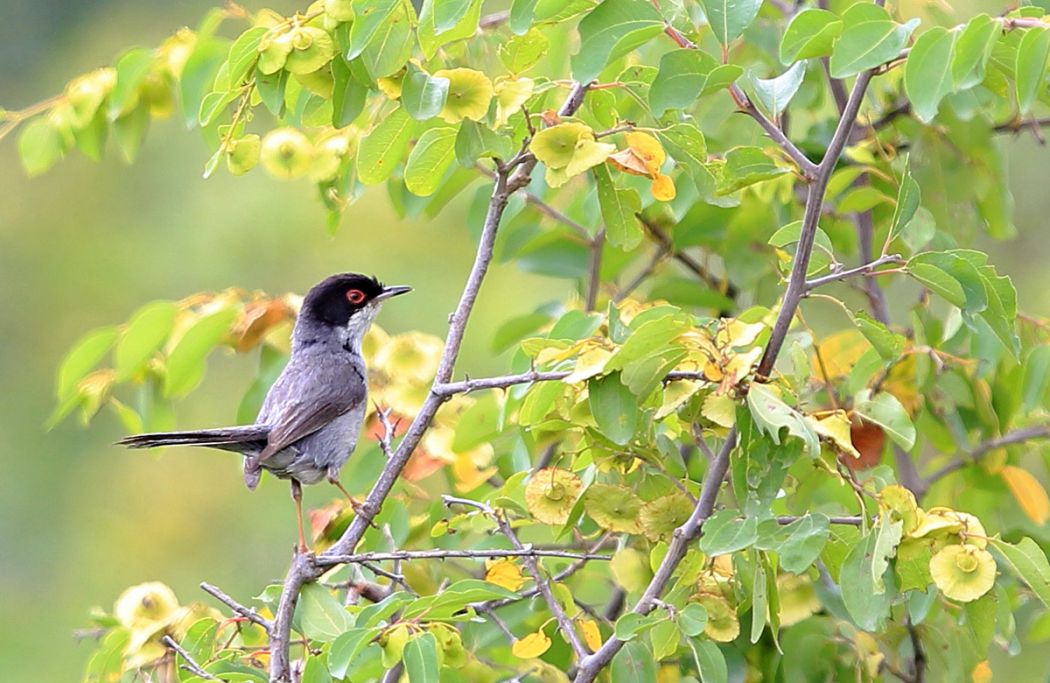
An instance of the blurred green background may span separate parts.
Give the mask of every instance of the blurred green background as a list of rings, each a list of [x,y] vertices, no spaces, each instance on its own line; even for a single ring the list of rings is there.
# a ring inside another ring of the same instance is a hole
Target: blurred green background
[[[379,323],[392,332],[414,328],[442,335],[474,251],[462,200],[434,220],[399,221],[378,187],[350,209],[339,233],[330,237],[308,181],[278,183],[259,171],[237,179],[221,171],[205,182],[200,173],[209,152],[199,136],[171,118],[154,127],[136,165],[127,167],[114,153],[97,165],[74,153],[44,177],[28,180],[18,164],[14,136],[0,143],[0,275],[5,301],[0,319],[0,606],[0,678],[6,681],[76,681],[92,643],[75,644],[72,630],[89,625],[87,613],[94,604],[108,608],[124,587],[150,579],[169,583],[183,602],[206,598],[196,585],[206,579],[244,601],[284,573],[294,538],[294,518],[286,484],[268,478],[254,495],[242,486],[237,458],[221,452],[169,451],[160,456],[124,451],[108,444],[121,435],[119,423],[107,413],[85,431],[72,418],[48,434],[42,426],[52,406],[54,368],[74,340],[91,327],[120,322],[145,301],[234,286],[299,293],[330,272],[358,269],[377,274],[388,282],[413,285],[417,292],[385,310]],[[16,110],[60,91],[71,76],[111,62],[116,54],[132,45],[154,46],[181,25],[194,25],[214,2],[144,3],[125,1],[2,1],[0,105]],[[1045,229],[1050,202],[1046,186],[1048,151],[1029,135],[1001,141],[1009,148],[1019,238],[1007,244],[985,244],[1001,271],[1014,276],[1024,311],[1048,314]],[[493,357],[485,341],[498,321],[564,294],[573,284],[523,274],[508,264],[492,271],[471,324],[460,371],[497,372],[503,361]],[[254,356],[214,358],[203,387],[178,408],[181,427],[231,424],[239,399],[254,373]],[[308,490],[308,505],[331,498],[326,486]],[[279,1],[268,5],[290,12],[301,4]]]

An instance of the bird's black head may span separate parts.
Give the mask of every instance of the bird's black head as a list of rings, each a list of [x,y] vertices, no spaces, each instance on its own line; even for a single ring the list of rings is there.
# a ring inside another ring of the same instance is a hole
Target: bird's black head
[[[374,277],[355,273],[344,273],[330,276],[312,288],[305,297],[300,316],[333,327],[346,327],[355,318],[367,318],[367,322],[363,321],[366,328],[378,310],[379,304],[387,298],[408,292],[412,288],[401,286],[385,286]]]

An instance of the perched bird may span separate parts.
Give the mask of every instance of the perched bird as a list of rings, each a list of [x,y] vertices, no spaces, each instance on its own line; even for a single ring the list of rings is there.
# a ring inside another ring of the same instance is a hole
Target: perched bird
[[[256,488],[263,469],[289,481],[296,505],[300,552],[306,552],[302,515],[301,486],[327,479],[355,503],[339,480],[340,470],[355,447],[367,409],[367,372],[361,350],[362,340],[386,299],[411,291],[407,286],[385,286],[373,277],[352,273],[332,275],[313,287],[305,297],[294,328],[290,361],[268,392],[254,425],[188,431],[139,434],[122,439],[116,443],[133,448],[176,445],[205,446],[244,454],[244,480],[249,489]]]

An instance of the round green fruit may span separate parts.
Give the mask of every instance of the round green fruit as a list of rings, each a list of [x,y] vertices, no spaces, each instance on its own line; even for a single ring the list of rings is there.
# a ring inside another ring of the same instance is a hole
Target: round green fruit
[[[305,175],[310,169],[313,156],[313,148],[311,143],[305,135],[295,128],[286,127],[270,131],[262,141],[259,159],[265,169],[272,175],[279,178],[296,178]]]

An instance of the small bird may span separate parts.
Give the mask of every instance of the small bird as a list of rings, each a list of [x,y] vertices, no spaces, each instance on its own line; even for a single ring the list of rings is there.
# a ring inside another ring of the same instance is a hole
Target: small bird
[[[367,402],[367,371],[362,354],[361,343],[384,301],[412,290],[406,286],[385,286],[375,278],[355,273],[334,274],[313,287],[306,295],[294,327],[290,360],[267,394],[254,425],[187,431],[139,434],[122,438],[117,444],[135,448],[176,445],[205,446],[244,454],[244,480],[249,489],[256,488],[263,468],[278,477],[289,480],[296,507],[300,552],[307,552],[303,528],[301,484],[313,484],[326,479],[357,505],[339,480],[340,469],[354,449],[363,424]]]

